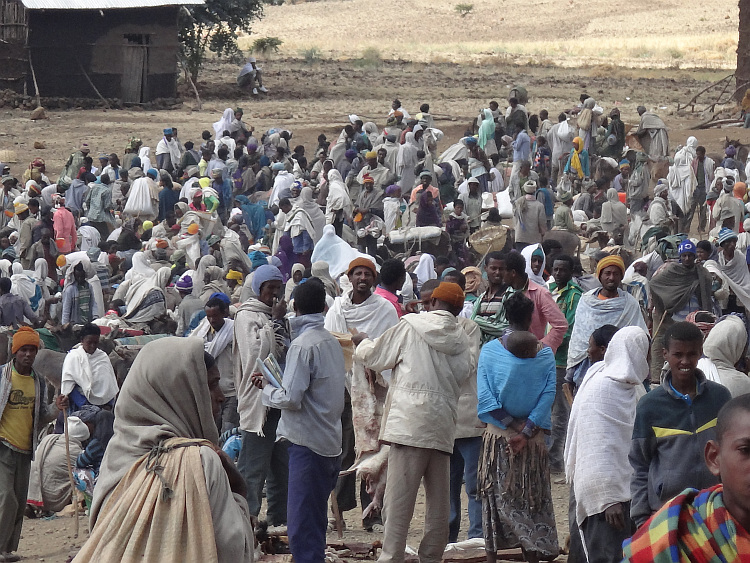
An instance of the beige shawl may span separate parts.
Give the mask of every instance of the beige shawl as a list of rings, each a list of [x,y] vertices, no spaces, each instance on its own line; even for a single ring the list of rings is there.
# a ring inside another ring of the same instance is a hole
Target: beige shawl
[[[149,343],[140,351],[122,387],[115,411],[114,435],[109,444],[102,462],[99,480],[96,485],[91,511],[91,525],[95,528],[99,513],[109,496],[133,465],[160,443],[171,438],[207,439],[214,443],[218,443],[218,434],[211,407],[203,351],[203,342],[197,339],[167,337]]]

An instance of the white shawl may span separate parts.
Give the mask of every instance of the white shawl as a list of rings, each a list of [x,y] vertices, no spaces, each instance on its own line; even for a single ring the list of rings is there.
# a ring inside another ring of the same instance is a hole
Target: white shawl
[[[604,300],[598,298],[599,287],[582,294],[577,308],[575,322],[571,335],[568,355],[567,368],[575,367],[586,357],[590,334],[598,328],[606,324],[611,324],[620,328],[631,326],[637,326],[646,331],[648,330],[638,301],[622,289],[618,289],[618,297]]]
[[[543,253],[542,262],[542,266],[539,274],[534,274],[534,273],[531,267],[531,260],[533,252],[538,248],[541,249],[541,244],[532,244],[524,248],[521,253],[526,261],[526,273],[530,280],[545,288],[547,283],[541,275],[544,271],[546,262],[546,257]]]
[[[703,347],[703,352],[712,363],[715,368],[718,382],[729,389],[733,398],[750,392],[750,377],[736,369],[735,365],[739,360],[747,344],[747,332],[741,319],[736,316],[729,316],[715,325],[706,338]]]
[[[420,256],[419,262],[414,272],[417,276],[417,289],[420,289],[423,284],[428,280],[438,278],[434,268],[434,260],[432,255],[425,253]]]
[[[351,300],[351,292],[347,292],[336,298],[333,305],[325,316],[325,327],[328,331],[348,334],[353,328],[357,331],[366,333],[371,340],[380,336],[387,330],[398,323],[399,318],[393,305],[384,298],[374,293],[361,304],[353,304]]]
[[[564,456],[567,481],[573,485],[576,501],[576,516],[579,527],[587,517],[599,514],[612,505],[631,500],[630,485],[632,468],[628,460],[637,402],[646,392],[641,382],[649,376],[649,367],[646,360],[649,347],[648,334],[638,326],[621,328],[614,336],[608,347],[603,361],[593,365],[587,372],[573,404],[568,427]]]
[[[693,192],[697,184],[696,178],[692,166],[693,159],[696,157],[695,149],[698,143],[695,137],[688,138],[686,146],[677,151],[674,158],[674,164],[670,167],[667,180],[671,196],[681,209],[683,213],[687,213],[691,203]]]
[[[328,177],[329,191],[326,200],[326,211],[325,218],[327,224],[332,224],[335,217],[336,212],[340,210],[344,211],[345,218],[349,218],[352,216],[353,208],[348,188],[342,179],[338,170],[333,169],[328,172]]]
[[[231,125],[234,118],[234,112],[232,108],[226,108],[223,113],[219,121],[218,121],[213,124],[213,128],[215,133],[216,139],[222,138],[224,131],[231,131]]]
[[[108,356],[104,351],[98,349],[92,354],[88,354],[79,343],[68,352],[63,363],[61,385],[61,393],[68,396],[77,384],[86,398],[91,404],[99,406],[107,403],[116,397],[119,391],[116,377]]]
[[[746,309],[750,310],[750,276],[744,255],[735,251],[733,258],[727,261],[722,251],[719,251],[717,262],[722,273],[728,281],[732,291],[741,302]]]
[[[336,235],[334,225],[326,225],[323,229],[323,234],[318,243],[316,243],[311,256],[311,262],[324,261],[329,264],[329,271],[332,277],[336,279],[343,273],[347,271],[350,262],[359,256],[358,252],[341,238]]]
[[[204,340],[204,348],[212,357],[217,358],[224,351],[227,346],[233,342],[234,332],[234,321],[230,319],[225,319],[222,327],[215,335],[212,341],[208,341],[204,339],[212,328],[207,318],[204,317],[196,328],[190,333],[189,337],[198,337]]]

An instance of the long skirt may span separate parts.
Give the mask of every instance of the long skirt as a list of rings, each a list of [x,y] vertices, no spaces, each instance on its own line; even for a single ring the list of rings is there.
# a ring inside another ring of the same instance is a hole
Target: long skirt
[[[489,424],[484,433],[479,467],[478,486],[482,500],[484,538],[486,551],[492,554],[500,549],[522,548],[525,552],[535,554],[540,558],[554,557],[560,554],[551,491],[548,454],[545,446],[543,433],[536,434],[520,453],[514,456],[508,453],[508,441],[515,433]]]

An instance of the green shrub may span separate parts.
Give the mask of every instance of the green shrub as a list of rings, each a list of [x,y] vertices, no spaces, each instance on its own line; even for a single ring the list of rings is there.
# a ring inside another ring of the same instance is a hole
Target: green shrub
[[[470,13],[471,13],[475,5],[471,4],[457,4],[454,9],[461,17],[465,17]]]
[[[272,53],[278,53],[279,49],[283,42],[282,40],[276,37],[263,37],[257,39],[253,42],[252,49],[253,52],[265,55]]]

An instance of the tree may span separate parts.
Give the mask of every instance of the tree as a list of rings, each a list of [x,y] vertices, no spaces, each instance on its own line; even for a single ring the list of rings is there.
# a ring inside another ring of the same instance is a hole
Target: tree
[[[735,98],[739,101],[743,99],[746,89],[742,86],[750,81],[750,0],[739,0],[739,38],[737,50],[737,63],[735,75],[736,87],[738,90],[735,94]]]
[[[178,37],[181,44],[181,56],[191,77],[195,82],[209,50],[221,57],[239,57],[241,52],[237,43],[237,32],[242,31],[250,34],[252,21],[263,16],[263,8],[261,0],[206,0],[204,5],[185,7],[180,13]]]

